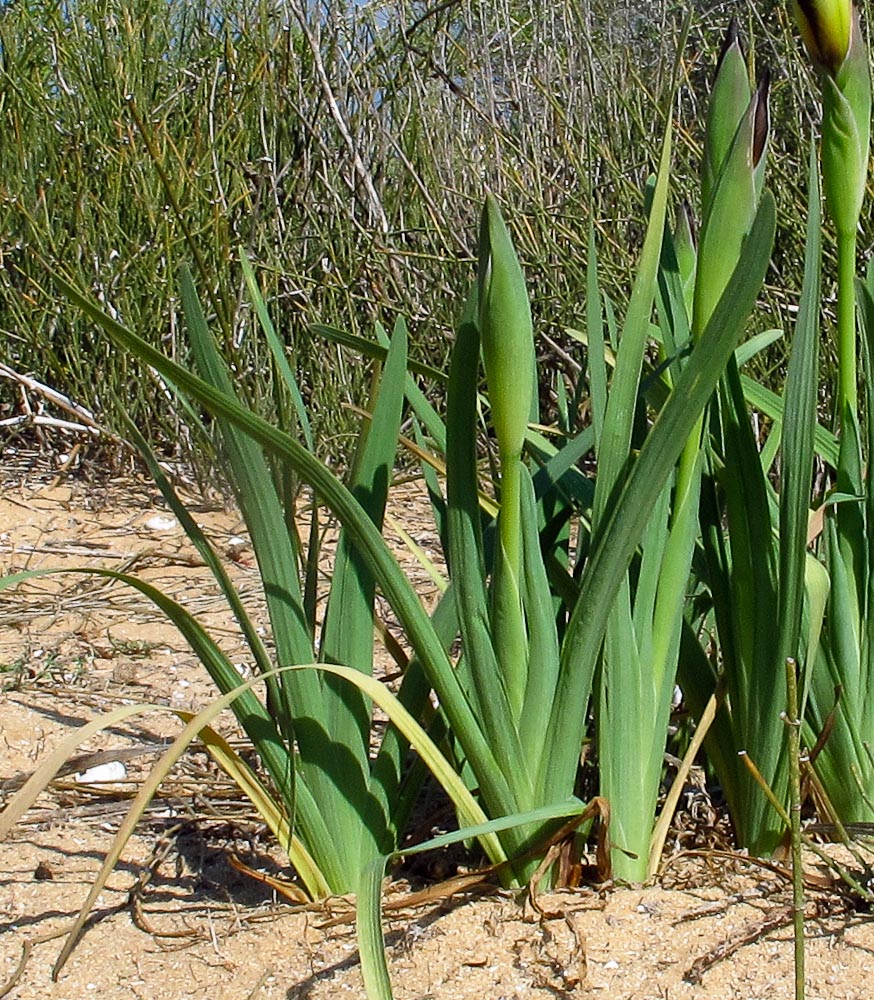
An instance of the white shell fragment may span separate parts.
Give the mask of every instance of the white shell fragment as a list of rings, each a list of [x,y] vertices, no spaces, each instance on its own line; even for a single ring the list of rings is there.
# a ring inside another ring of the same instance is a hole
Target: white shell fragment
[[[75,775],[75,782],[85,784],[92,784],[116,782],[124,780],[127,775],[126,766],[120,761],[110,761],[103,764],[97,765]]]
[[[225,553],[227,557],[234,560],[238,559],[243,552],[249,547],[249,542],[244,538],[237,536],[233,536],[227,540],[225,548]]]
[[[156,515],[145,522],[145,526],[149,531],[163,532],[172,530],[177,527],[177,522],[175,518],[160,515]]]

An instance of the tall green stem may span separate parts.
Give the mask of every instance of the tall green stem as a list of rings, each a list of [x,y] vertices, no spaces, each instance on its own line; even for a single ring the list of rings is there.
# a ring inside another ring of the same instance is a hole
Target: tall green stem
[[[856,233],[853,231],[838,233],[838,286],[837,309],[839,381],[838,388],[838,414],[842,429],[846,431],[845,422],[848,411],[855,419],[858,409],[856,344],[855,299],[855,279]]]
[[[792,871],[795,985],[795,1000],[804,1000],[805,996],[804,875],[802,861],[801,820],[801,788],[800,761],[801,721],[798,716],[798,692],[795,660],[788,658],[785,665],[787,681],[787,712],[784,718],[787,726],[789,753],[790,795],[790,824]]]
[[[501,455],[501,510],[499,520],[500,539],[508,565],[518,582],[521,569],[521,478],[520,455]]]
[[[671,624],[676,619],[676,607],[682,603],[688,578],[692,554],[687,527],[697,520],[700,479],[700,464],[701,440],[704,420],[702,416],[686,441],[679,460],[671,519],[671,534],[665,546],[656,612],[652,657],[654,686],[657,692],[663,689],[665,672],[676,670],[676,662],[670,660],[677,655],[671,652],[676,640]]]
[[[506,691],[514,720],[518,723],[522,713],[528,676],[528,642],[521,597],[522,551],[521,508],[521,457],[515,453],[501,454],[501,506],[498,522],[500,551],[497,555],[492,608],[492,626],[494,646],[504,679]]]

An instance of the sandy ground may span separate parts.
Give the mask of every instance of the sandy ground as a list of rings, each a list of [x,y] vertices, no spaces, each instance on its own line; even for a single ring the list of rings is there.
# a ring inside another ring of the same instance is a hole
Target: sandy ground
[[[181,639],[127,588],[104,580],[66,576],[39,580],[0,595],[0,806],[8,804],[21,778],[79,725],[121,704],[149,701],[166,707],[100,734],[78,752],[109,751],[126,766],[124,779],[97,786],[60,776],[0,847],[0,998],[85,998],[305,998],[364,997],[355,934],[346,900],[307,908],[291,904],[231,865],[234,856],[253,869],[285,877],[280,858],[248,805],[196,747],[181,761],[138,829],[96,904],[93,919],[55,982],[51,974],[67,928],[82,904],[136,786],[179,726],[168,708],[201,708],[212,689]],[[386,928],[394,990],[399,1000],[455,1000],[602,996],[630,1000],[700,997],[780,1000],[794,996],[788,883],[780,875],[744,861],[678,857],[654,887],[586,889],[540,897],[541,914],[522,898],[498,891],[405,909],[409,885],[402,878],[387,887]],[[134,482],[52,485],[48,477],[7,478],[0,501],[0,574],[46,565],[102,565],[143,575],[188,604],[242,665],[245,656],[209,577],[149,486]],[[808,898],[807,979],[809,1000],[868,1000],[872,994],[874,923],[868,913],[851,911],[839,892],[810,892]],[[231,540],[245,535],[238,515],[208,503],[196,511],[257,615],[257,576],[245,548]],[[426,521],[402,492],[394,513],[424,547],[434,546]]]

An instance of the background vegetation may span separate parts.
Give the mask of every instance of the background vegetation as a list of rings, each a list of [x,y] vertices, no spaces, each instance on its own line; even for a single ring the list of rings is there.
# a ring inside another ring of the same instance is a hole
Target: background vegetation
[[[339,404],[363,374],[353,358],[309,332],[315,320],[370,334],[374,318],[391,325],[399,312],[410,319],[412,356],[442,368],[475,251],[476,217],[486,186],[513,209],[509,219],[532,293],[538,350],[571,369],[582,359],[563,328],[583,326],[589,217],[595,221],[604,285],[624,300],[630,264],[640,246],[642,185],[656,161],[683,9],[664,0],[647,7],[597,0],[524,4],[475,2],[335,4],[325,2],[77,0],[67,4],[19,0],[0,11],[0,341],[5,363],[66,393],[115,428],[122,410],[180,460],[194,459],[177,415],[127,355],[111,351],[88,319],[60,306],[43,266],[61,264],[77,285],[93,290],[126,324],[183,362],[188,350],[179,334],[178,270],[191,254],[159,173],[164,170],[205,262],[228,360],[249,400],[269,415],[273,390],[239,268],[239,247],[246,248],[259,272],[277,328],[293,350],[322,453],[343,456],[345,424]],[[806,148],[814,105],[785,8],[761,3],[742,10],[700,11],[686,49],[673,172],[674,191],[697,192],[704,98],[728,17],[740,13],[754,63],[774,67],[771,180],[782,225],[772,263],[781,288],[799,287]],[[0,383],[0,404],[8,416],[19,404],[15,386]],[[765,363],[780,369],[785,349],[777,344]],[[772,305],[787,319],[779,291],[771,290]]]

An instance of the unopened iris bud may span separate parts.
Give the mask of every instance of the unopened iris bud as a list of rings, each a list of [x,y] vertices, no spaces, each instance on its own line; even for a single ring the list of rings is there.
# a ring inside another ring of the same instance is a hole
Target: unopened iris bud
[[[834,76],[846,58],[850,46],[853,15],[853,0],[795,0],[794,6],[795,16],[805,47],[812,61],[819,67]]]
[[[479,321],[483,358],[488,386],[492,421],[501,456],[519,456],[522,450],[532,401],[534,354],[533,329],[529,301],[523,273],[497,202],[488,194],[481,220],[478,275]]]
[[[694,292],[697,262],[697,250],[693,216],[691,207],[688,202],[684,200],[677,213],[674,235],[674,246],[687,312],[687,316],[691,318],[693,314]]]
[[[706,209],[721,168],[730,150],[739,125],[748,107],[752,94],[746,62],[739,38],[737,20],[732,18],[720,53],[710,97],[705,132],[702,183],[702,213],[706,215]]]
[[[823,134],[822,145],[823,183],[827,203],[839,233],[846,235],[854,231],[857,226],[867,179],[870,134],[871,90],[868,54],[861,32],[859,13],[851,0],[795,0],[795,13],[804,44],[813,62],[823,73]]]
[[[769,74],[765,72],[741,119],[728,152],[720,166],[716,182],[707,204],[698,247],[693,317],[693,332],[696,337],[703,332],[739,260],[743,242],[754,221],[763,187],[765,161],[769,135]]]

